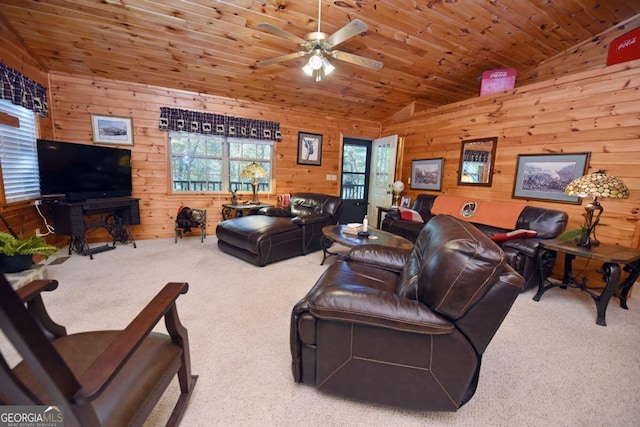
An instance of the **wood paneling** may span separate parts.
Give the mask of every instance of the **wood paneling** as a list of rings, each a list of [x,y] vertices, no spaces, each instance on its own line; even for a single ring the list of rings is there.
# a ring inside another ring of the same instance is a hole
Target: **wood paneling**
[[[60,73],[51,73],[52,107],[55,111],[54,128],[55,139],[83,143],[92,143],[91,114],[133,117],[134,143],[132,156],[134,197],[141,197],[141,225],[133,228],[136,239],[144,239],[173,236],[174,217],[180,204],[208,209],[208,233],[214,235],[216,225],[221,219],[221,204],[229,201],[230,194],[170,194],[166,132],[159,130],[160,107],[167,106],[280,122],[283,139],[275,145],[275,169],[274,191],[269,196],[261,196],[261,201],[276,204],[279,193],[310,191],[338,195],[339,181],[326,181],[326,174],[338,174],[338,168],[342,135],[372,139],[380,136],[380,124],[372,122],[335,118],[321,113],[255,103],[99,78],[86,78]],[[298,130],[323,134],[322,166],[296,165]],[[250,194],[243,194],[240,199],[248,200]]]
[[[504,94],[474,98],[463,102],[417,112],[407,122],[383,125],[383,134],[397,133],[404,136],[405,150],[399,177],[406,183],[411,173],[411,159],[444,157],[443,191],[430,193],[461,196],[476,199],[508,201],[566,211],[569,215],[568,229],[578,229],[584,222],[584,208],[579,205],[532,200],[512,199],[512,195],[518,154],[537,154],[590,152],[589,173],[601,169],[625,181],[630,190],[630,198],[625,200],[600,199],[604,210],[597,230],[599,239],[604,242],[629,246],[637,248],[640,244],[640,174],[637,166],[640,160],[640,59],[632,62],[572,74],[522,87]],[[493,186],[473,188],[457,185],[461,140],[488,137],[498,136]],[[586,268],[592,284],[600,284],[599,265],[582,265]],[[414,198],[419,192],[408,189],[404,193]]]
[[[272,2],[191,0],[137,0],[115,1],[93,0],[5,0],[0,3],[0,14],[10,21],[34,54],[49,71],[113,79],[246,100],[277,107],[310,108],[338,117],[380,121],[388,120],[413,102],[435,107],[467,99],[479,93],[479,78],[483,71],[508,67],[517,69],[523,83],[546,80],[548,75],[558,75],[604,64],[601,55],[582,54],[561,62],[554,59],[572,48],[590,52],[589,44],[606,45],[601,36],[604,31],[622,31],[632,17],[640,13],[640,3],[636,0],[579,1],[575,0],[501,0],[394,1],[372,0],[322,1],[321,31],[331,34],[355,19],[365,21],[369,29],[337,46],[339,50],[384,62],[383,70],[374,71],[330,58],[336,69],[327,83],[316,83],[300,71],[307,57],[263,67],[257,62],[301,50],[294,42],[260,30],[258,23],[267,22],[300,37],[318,30],[318,2],[297,0]]]
[[[506,20],[507,27],[527,33],[519,46],[536,45],[528,55],[533,63],[527,72],[521,72],[516,89],[499,95],[477,97],[432,108],[452,93],[468,93],[474,86],[455,70],[465,69],[461,58],[448,72],[439,64],[435,73],[424,74],[428,67],[420,70],[420,82],[406,80],[410,70],[419,68],[415,55],[439,58],[427,49],[445,49],[450,41],[457,20],[466,20],[461,12],[444,13],[451,2],[438,3],[426,32],[418,37],[412,32],[425,23],[394,29],[392,22],[410,22],[399,17],[387,21],[392,9],[358,10],[366,20],[380,22],[375,31],[383,36],[362,39],[378,51],[388,51],[398,62],[384,79],[355,72],[317,87],[307,80],[287,79],[290,67],[278,68],[281,72],[264,72],[268,79],[230,67],[235,60],[243,68],[242,58],[221,44],[220,73],[211,55],[205,65],[213,70],[198,81],[214,83],[210,86],[198,85],[183,73],[156,71],[148,81],[159,86],[137,83],[150,77],[133,66],[139,62],[126,47],[128,66],[111,52],[85,50],[86,56],[64,43],[55,49],[38,44],[35,51],[52,71],[48,74],[16,35],[0,22],[0,60],[50,88],[50,119],[39,120],[42,137],[91,144],[91,114],[109,114],[134,118],[134,196],[141,197],[141,225],[133,229],[137,239],[173,236],[173,217],[180,203],[209,209],[209,233],[213,235],[222,205],[230,195],[169,195],[165,133],[158,130],[159,107],[170,106],[280,122],[284,138],[275,148],[275,191],[264,200],[275,203],[277,193],[313,191],[338,194],[338,181],[326,181],[326,174],[339,174],[340,143],[342,136],[373,138],[395,132],[404,137],[399,175],[406,183],[412,159],[446,157],[442,194],[469,195],[470,187],[456,185],[461,140],[491,136],[499,137],[493,186],[473,189],[474,198],[511,201],[517,154],[592,152],[590,170],[602,168],[624,180],[631,189],[631,199],[622,201],[602,200],[605,211],[599,229],[600,240],[638,247],[640,240],[638,223],[640,180],[638,172],[640,128],[640,61],[605,67],[606,47],[611,40],[640,22],[636,18],[572,49],[569,40],[576,40],[588,34],[567,36],[562,26],[551,26],[534,2],[512,2],[507,20],[499,2],[481,3]],[[261,20],[285,25],[284,15],[250,9],[236,16],[227,12],[235,7],[223,4],[220,22],[208,31],[219,32],[218,27],[244,35]],[[75,2],[57,1],[27,3],[44,9],[53,26],[32,27],[33,20],[20,21],[20,28],[36,37],[58,37],[69,43],[74,40],[52,24]],[[298,130],[324,134],[322,167],[296,165]],[[11,224],[29,234],[43,225],[32,206],[5,209]],[[94,22],[85,18],[90,11],[106,8],[111,12],[106,31],[120,26],[118,19],[131,19],[136,29],[144,26],[135,16],[112,14],[116,9],[97,1],[82,6],[79,14],[72,14],[75,23]],[[631,8],[626,2],[616,2],[617,6],[602,3],[597,12],[604,14],[598,33],[611,21],[625,20]],[[570,214],[569,229],[581,226],[584,209],[579,205],[513,200],[517,202],[565,210]],[[287,49],[279,39],[258,33],[264,46],[251,42],[247,50],[265,57]],[[190,62],[195,52],[193,43],[179,43],[185,57],[172,48],[173,60],[161,62],[193,70],[204,67]],[[314,8],[295,2],[288,12],[300,17]],[[113,79],[91,76],[86,65],[93,56],[99,61],[96,73]],[[4,2],[14,16],[22,12],[22,1]],[[500,32],[486,39],[497,51]],[[340,8],[333,8],[328,16],[345,17]],[[413,101],[403,101],[405,90],[412,88]],[[478,33],[477,22],[468,22],[470,33]],[[288,29],[302,33],[311,23]],[[581,12],[574,14],[579,21],[592,19]],[[390,118],[381,125],[382,119],[360,120],[354,117]],[[476,14],[480,3],[475,2],[470,16]],[[76,65],[64,62],[66,58],[76,58]],[[195,2],[182,2],[183,7],[194,7]],[[109,48],[106,36],[99,46]],[[149,41],[135,40],[133,48]],[[57,72],[58,61],[67,68]],[[166,10],[174,2],[161,2]],[[204,94],[218,90],[217,96]],[[405,193],[415,196],[408,186]],[[150,40],[160,41],[156,33]]]
[[[22,73],[38,83],[48,87],[48,74],[40,64],[25,47],[22,41],[0,16],[0,51],[0,62]],[[0,212],[14,232],[27,236],[35,234],[35,229],[40,228],[44,233],[45,227],[32,202],[22,202],[6,206],[0,206]],[[52,122],[50,118],[43,118],[38,116],[37,123],[40,135],[47,137],[52,135]],[[48,236],[47,240],[51,243],[57,242],[56,236]],[[9,231],[4,223],[0,223],[0,230]]]
[[[476,98],[464,102],[416,113],[408,123],[383,126],[383,134],[398,133],[405,136],[405,148],[401,176],[405,183],[410,176],[411,160],[443,156],[445,160],[442,194],[447,194],[471,197],[469,186],[457,186],[460,143],[465,139],[497,136],[498,140],[493,185],[472,190],[473,198],[511,201],[518,154],[537,154],[591,152],[589,171],[602,169],[626,182],[631,192],[631,198],[626,200],[601,200],[605,210],[598,229],[598,237],[603,241],[637,247],[638,224],[640,207],[640,177],[636,166],[640,160],[640,60],[629,63],[568,75],[558,79],[519,88],[510,93]],[[563,204],[534,200],[529,201],[513,200],[516,202],[564,210],[570,214],[569,228],[578,228],[583,221],[584,210],[581,205]],[[415,198],[416,191],[408,191]]]

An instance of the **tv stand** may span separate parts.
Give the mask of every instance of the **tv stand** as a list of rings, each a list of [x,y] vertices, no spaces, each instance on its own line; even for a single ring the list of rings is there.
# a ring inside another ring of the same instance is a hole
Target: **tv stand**
[[[89,256],[91,260],[95,254],[114,249],[117,242],[127,244],[132,242],[134,249],[136,245],[130,226],[140,224],[139,199],[128,197],[109,198],[89,199],[77,202],[55,201],[42,201],[49,207],[56,233],[70,236],[69,249],[69,256],[74,252]],[[89,247],[86,237],[88,231],[97,228],[104,228],[111,238],[111,244],[93,248]]]

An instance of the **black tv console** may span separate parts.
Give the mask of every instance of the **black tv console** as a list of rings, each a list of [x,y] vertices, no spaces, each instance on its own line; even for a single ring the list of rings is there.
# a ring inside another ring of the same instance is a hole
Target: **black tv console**
[[[111,198],[88,199],[83,201],[73,202],[54,200],[43,200],[43,203],[47,206],[52,217],[56,233],[70,236],[69,255],[74,251],[83,255],[88,255],[92,259],[94,254],[114,249],[116,242],[125,243],[132,243],[135,249],[136,245],[130,226],[140,224],[139,199],[128,197],[115,197]],[[90,248],[86,238],[86,233],[93,228],[105,228],[112,240],[112,244],[94,248]]]

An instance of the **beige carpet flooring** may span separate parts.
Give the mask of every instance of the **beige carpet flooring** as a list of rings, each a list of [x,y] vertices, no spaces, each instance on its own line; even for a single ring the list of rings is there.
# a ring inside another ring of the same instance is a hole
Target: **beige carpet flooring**
[[[129,245],[118,245],[116,250],[95,255],[94,260],[75,254],[61,264],[48,266],[49,277],[60,280],[60,288],[45,297],[53,318],[66,326],[70,332],[101,328],[122,328],[167,281],[188,281],[190,286],[189,292],[178,299],[178,311],[190,335],[193,372],[200,376],[182,426],[606,426],[640,426],[640,296],[629,299],[630,310],[622,310],[616,297],[608,307],[606,328],[595,324],[595,304],[587,294],[576,289],[548,291],[539,303],[532,300],[533,290],[521,294],[485,354],[478,389],[473,399],[456,413],[415,412],[351,401],[318,392],[314,387],[293,383],[290,371],[289,328],[290,310],[314,283],[325,267],[319,265],[322,256],[320,252],[259,268],[218,251],[215,236],[209,236],[202,245],[197,237],[186,238],[174,244],[173,239],[139,241],[136,249]],[[175,383],[146,425],[162,425],[178,392]],[[1,336],[0,349],[7,352],[5,338]]]

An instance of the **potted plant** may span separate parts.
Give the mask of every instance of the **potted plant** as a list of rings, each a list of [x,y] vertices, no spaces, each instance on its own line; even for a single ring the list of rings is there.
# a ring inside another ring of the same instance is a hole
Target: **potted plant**
[[[56,246],[48,244],[45,240],[39,237],[32,236],[25,238],[20,238],[8,233],[0,232],[0,273],[14,273],[28,269],[33,263],[32,255],[42,255],[46,257],[58,251]]]

